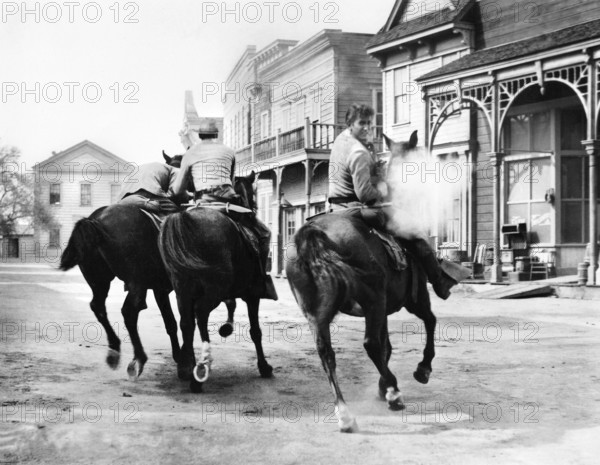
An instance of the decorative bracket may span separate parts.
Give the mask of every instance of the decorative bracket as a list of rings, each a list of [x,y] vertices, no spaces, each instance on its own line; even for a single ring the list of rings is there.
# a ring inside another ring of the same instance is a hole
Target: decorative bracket
[[[535,63],[535,70],[538,83],[540,87],[540,94],[543,96],[545,93],[545,86],[544,75],[542,67],[542,62],[538,59]]]
[[[474,48],[474,35],[475,29],[474,25],[462,22],[458,22],[454,25],[453,32],[455,34],[462,34],[462,39],[461,43],[465,45],[472,51]]]
[[[427,52],[430,57],[435,53],[435,42],[431,40],[421,39],[417,41],[418,45],[423,45],[427,48]]]
[[[410,43],[399,46],[399,50],[404,50],[408,52],[410,61],[411,60],[412,62],[416,56],[417,48],[417,44],[411,43]]]

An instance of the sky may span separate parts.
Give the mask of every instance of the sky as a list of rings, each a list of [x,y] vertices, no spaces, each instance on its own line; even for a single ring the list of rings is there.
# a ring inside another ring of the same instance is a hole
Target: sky
[[[199,116],[222,116],[221,96],[202,92],[216,82],[219,90],[248,45],[256,45],[258,50],[277,39],[305,40],[324,29],[340,29],[346,32],[376,33],[384,24],[394,4],[393,0],[296,1],[208,2],[190,0],[121,2],[100,0],[95,2],[61,0],[56,2],[13,1],[1,2],[0,37],[1,94],[0,99],[0,145],[18,146],[28,167],[86,139],[128,161],[139,163],[162,160],[161,150],[174,155],[183,151],[178,134],[183,122],[184,92],[191,89]]]

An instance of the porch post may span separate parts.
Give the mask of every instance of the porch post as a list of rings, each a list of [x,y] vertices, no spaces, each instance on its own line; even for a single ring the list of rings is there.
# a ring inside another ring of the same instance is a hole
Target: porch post
[[[276,276],[281,277],[283,270],[283,239],[282,235],[283,231],[283,210],[281,202],[281,185],[282,175],[284,167],[278,167],[274,169],[275,177],[275,186],[276,212],[277,221],[276,224],[276,230],[274,234],[276,238],[276,247],[274,261],[277,265],[276,272],[277,270]]]
[[[597,205],[598,159],[600,152],[600,139],[583,140],[582,143],[589,157],[589,218],[590,256],[590,266],[588,270],[588,285],[596,285],[596,270],[598,263],[595,257],[598,252],[597,242],[598,238],[597,223],[598,208]]]
[[[311,160],[303,160],[302,162],[305,168],[305,195],[306,199],[305,208],[305,217],[310,216],[309,209],[310,209],[311,199],[312,177],[312,164]]]
[[[503,153],[499,152],[490,152],[490,161],[493,165],[493,240],[494,248],[493,265],[491,271],[491,277],[490,282],[494,283],[498,283],[502,282],[502,273],[501,252],[500,248],[501,240],[500,236],[501,226],[501,222],[500,218],[501,214],[501,207],[500,203],[501,195],[501,188],[502,184],[500,176],[500,169]]]

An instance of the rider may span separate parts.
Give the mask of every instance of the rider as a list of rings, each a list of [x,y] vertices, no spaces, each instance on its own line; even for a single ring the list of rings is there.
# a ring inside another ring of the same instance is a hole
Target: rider
[[[190,147],[183,157],[180,170],[172,186],[173,194],[177,195],[185,191],[188,176],[191,176],[193,182],[197,204],[220,202],[239,204],[240,198],[233,189],[233,178],[235,170],[235,157],[232,149],[217,141],[218,131],[214,120],[206,120],[200,125],[199,132],[200,142]],[[262,297],[277,300],[277,295],[270,275],[266,274],[266,268],[270,246],[271,233],[268,227],[257,218],[255,214],[241,214],[239,222],[251,229],[258,238],[260,259],[261,273],[264,285]]]
[[[353,104],[346,113],[346,121],[347,127],[335,140],[331,152],[329,168],[329,183],[328,198],[333,210],[350,207],[363,206],[372,206],[382,202],[387,193],[387,185],[380,176],[378,164],[373,154],[366,148],[367,140],[374,111],[370,106]],[[450,294],[450,288],[458,283],[443,272],[433,250],[424,238],[398,238],[402,243],[422,264],[436,294],[443,299],[447,299]]]
[[[172,199],[170,188],[179,170],[164,163],[154,162],[140,165],[137,172],[132,179],[125,181],[122,189],[118,197],[118,204],[133,204],[138,205],[142,208],[151,212],[168,214],[179,210],[176,204]]]

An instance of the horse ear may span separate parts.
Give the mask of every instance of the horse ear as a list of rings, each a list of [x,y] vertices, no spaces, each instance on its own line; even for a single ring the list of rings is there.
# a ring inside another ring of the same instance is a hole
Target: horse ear
[[[411,134],[408,144],[409,149],[413,149],[417,146],[418,140],[418,134],[417,136],[418,131],[416,130]]]
[[[255,171],[253,170],[248,177],[247,177],[249,181],[253,183],[255,181],[256,175]]]
[[[387,145],[391,152],[392,146],[394,143],[394,141],[389,138],[386,134],[382,134],[383,137]]]
[[[172,160],[172,158],[167,155],[163,149],[162,152],[164,158],[168,165],[169,164],[170,164]]]

